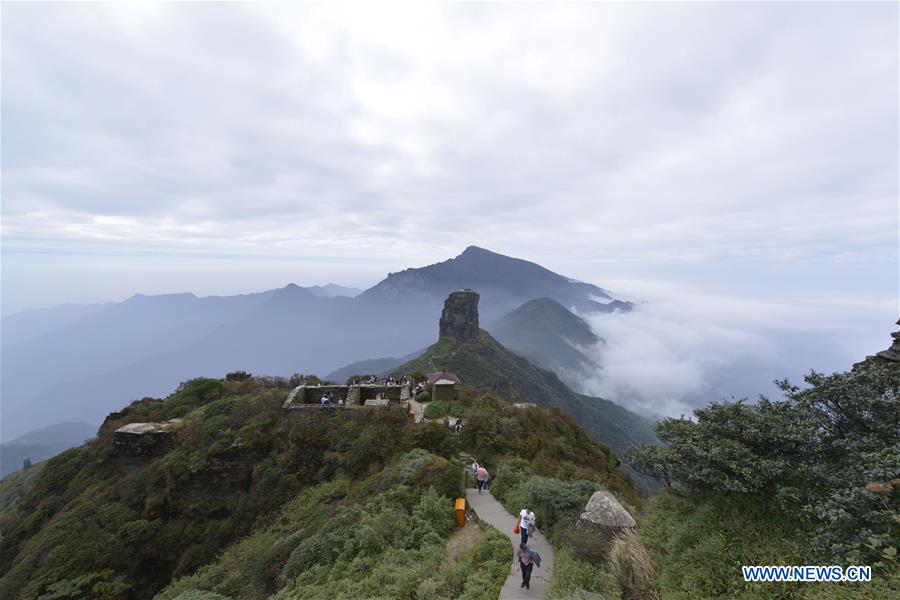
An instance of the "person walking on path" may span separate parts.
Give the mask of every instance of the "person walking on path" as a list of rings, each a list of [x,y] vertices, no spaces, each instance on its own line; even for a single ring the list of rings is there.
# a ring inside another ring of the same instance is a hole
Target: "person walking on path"
[[[480,495],[482,491],[489,476],[488,472],[483,466],[479,466],[476,472],[476,479],[478,492]]]
[[[513,550],[513,560],[508,565],[508,572],[506,580],[499,594],[498,600],[521,600],[528,598],[539,600],[547,598],[547,590],[555,570],[555,557],[553,549],[548,540],[535,528],[529,534],[528,548],[533,566],[529,583],[529,591],[525,591],[521,574],[521,566],[518,559],[518,550],[521,542],[519,532],[514,533],[510,523],[518,520],[518,514],[508,512],[494,497],[489,490],[480,496],[474,487],[466,490],[467,505],[486,523],[504,534],[511,544],[508,548]],[[537,558],[538,551],[541,559]]]
[[[516,555],[516,567],[517,573],[520,572],[522,577],[522,582],[520,586],[530,590],[530,581],[532,572],[535,562],[532,552],[524,542],[519,545],[519,548]]]
[[[532,534],[535,526],[536,518],[535,514],[531,510],[529,506],[526,506],[520,513],[519,518],[519,522],[521,538],[521,543],[526,545],[529,535]]]

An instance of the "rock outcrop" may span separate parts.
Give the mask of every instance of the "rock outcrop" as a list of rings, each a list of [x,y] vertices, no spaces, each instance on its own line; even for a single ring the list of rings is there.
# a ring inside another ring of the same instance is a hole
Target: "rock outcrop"
[[[877,353],[876,356],[886,361],[893,362],[900,362],[900,331],[896,331],[891,334],[893,341],[891,347],[886,350]],[[895,324],[900,325],[900,318]]]
[[[893,339],[893,343],[888,349],[878,352],[874,355],[867,356],[866,359],[853,365],[853,369],[859,369],[871,364],[893,364],[900,363],[900,331],[896,331],[890,334]],[[900,325],[900,319],[897,320],[897,325]]]
[[[592,527],[603,529],[611,533],[616,533],[623,530],[635,528],[637,524],[634,519],[612,494],[606,491],[598,491],[592,495],[578,521],[577,528]]]
[[[441,316],[439,328],[439,335],[440,339],[453,338],[462,341],[473,341],[477,339],[479,328],[479,321],[478,310],[479,294],[469,289],[463,289],[451,293],[445,301],[444,308]]]

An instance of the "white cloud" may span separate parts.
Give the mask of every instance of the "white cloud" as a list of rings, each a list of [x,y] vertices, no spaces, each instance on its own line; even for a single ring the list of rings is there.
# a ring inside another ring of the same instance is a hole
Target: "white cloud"
[[[370,259],[407,267],[445,258],[471,243],[563,268],[596,260],[712,264],[727,258],[793,264],[806,260],[856,264],[897,260],[897,6],[893,4],[536,4],[464,6],[429,4],[368,8],[303,4],[169,4],[146,6],[86,4],[8,5],[2,23],[3,260],[14,262],[29,251],[114,257],[128,252],[195,257],[233,252],[277,262],[293,256]],[[28,283],[4,296],[21,304]],[[283,263],[286,281],[304,265]]]
[[[891,325],[897,314],[896,298],[862,301],[845,298],[810,298],[779,301],[708,295],[658,284],[635,282],[617,282],[617,291],[652,299],[638,304],[631,313],[595,314],[585,317],[603,342],[586,351],[602,367],[583,383],[583,392],[615,401],[648,416],[671,416],[690,415],[694,407],[733,396],[755,398],[759,393],[778,397],[772,380],[788,377],[799,384],[803,375],[813,369],[826,372],[849,369],[853,363],[889,346]]]

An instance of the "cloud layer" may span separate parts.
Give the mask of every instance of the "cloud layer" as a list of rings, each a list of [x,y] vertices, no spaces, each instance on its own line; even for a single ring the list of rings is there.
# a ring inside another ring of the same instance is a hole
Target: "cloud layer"
[[[239,257],[277,273],[281,283],[303,277],[316,261],[372,262],[370,269],[333,269],[334,278],[352,284],[375,281],[388,263],[397,268],[446,259],[470,242],[540,262],[589,281],[665,272],[672,264],[710,265],[729,258],[763,264],[878,265],[888,274],[897,261],[898,61],[896,4],[651,4],[407,5],[390,8],[272,4],[6,5],[2,25],[2,225],[4,262],[23,275],[4,289],[4,300],[22,305],[30,288],[41,286],[43,257],[67,257],[95,285],[120,257],[144,257],[134,263],[147,274],[142,291],[172,286],[171,263]],[[197,288],[211,285],[198,265]]]
[[[631,287],[632,294],[649,298],[629,313],[597,314],[585,317],[603,342],[585,350],[601,368],[583,382],[583,392],[611,399],[649,417],[691,415],[693,408],[718,400],[764,395],[781,397],[772,381],[788,377],[797,384],[810,369],[822,372],[845,371],[854,363],[890,345],[890,324],[896,314],[896,300],[859,302],[836,298],[818,298],[813,302],[775,302],[705,294],[659,286]]]

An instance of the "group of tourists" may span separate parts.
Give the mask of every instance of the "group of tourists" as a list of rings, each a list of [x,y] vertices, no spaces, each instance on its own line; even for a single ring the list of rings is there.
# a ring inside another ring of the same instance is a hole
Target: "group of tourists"
[[[540,567],[541,559],[539,553],[528,545],[529,537],[534,534],[536,523],[536,516],[530,506],[525,506],[520,512],[512,531],[520,535],[520,543],[516,551],[516,571],[521,574],[522,579],[520,587],[530,590],[530,580],[534,566]],[[486,468],[474,460],[471,467],[475,477],[477,489],[479,494],[488,488],[492,477]]]
[[[522,582],[520,586],[526,589],[530,589],[530,580],[533,568],[536,564],[540,568],[541,558],[537,551],[529,547],[527,543],[529,536],[533,534],[535,526],[536,517],[530,506],[526,506],[521,510],[513,531],[520,533],[521,539],[516,555],[516,565],[517,573],[521,573],[522,578]]]
[[[391,376],[380,378],[373,375],[367,377],[359,376],[353,377],[348,384],[355,385],[392,385],[412,385],[412,380],[408,377],[400,378],[395,376]]]
[[[335,404],[334,400],[333,393],[327,390],[321,397],[320,402],[322,405],[326,405]],[[336,403],[337,405],[342,406],[345,404],[344,398],[339,396]]]

